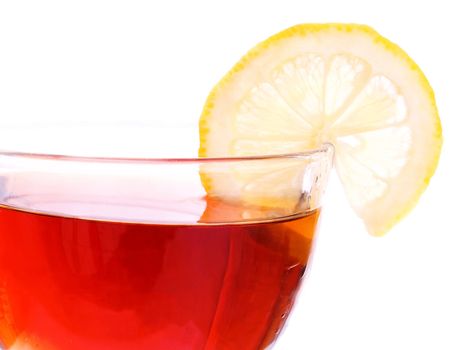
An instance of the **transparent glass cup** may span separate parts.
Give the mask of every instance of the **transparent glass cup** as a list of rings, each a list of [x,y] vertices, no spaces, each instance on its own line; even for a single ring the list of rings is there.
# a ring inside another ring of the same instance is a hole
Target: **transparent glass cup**
[[[324,190],[332,164],[333,150],[330,144],[304,153],[231,158],[190,158],[198,139],[193,130],[133,127],[103,128],[103,143],[89,135],[96,127],[47,127],[28,130],[39,137],[27,145],[1,146],[0,159],[0,349],[80,350],[155,349],[209,350],[268,349],[279,343],[279,334],[285,323],[292,324],[292,308],[308,263]],[[184,156],[167,156],[164,140],[174,140],[179,135],[177,148]],[[118,140],[118,132],[128,136],[129,142]],[[151,138],[139,141],[142,134]],[[153,148],[153,157],[145,151]]]

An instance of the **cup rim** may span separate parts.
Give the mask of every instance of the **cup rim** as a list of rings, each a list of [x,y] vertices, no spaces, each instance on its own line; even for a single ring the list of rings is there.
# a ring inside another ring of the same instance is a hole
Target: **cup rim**
[[[47,153],[18,152],[12,151],[0,151],[0,156],[4,156],[18,158],[23,158],[39,160],[49,160],[86,162],[109,163],[201,163],[224,162],[238,162],[258,160],[298,159],[313,157],[326,154],[333,154],[335,148],[333,144],[325,141],[320,147],[299,152],[276,154],[245,156],[202,157],[149,157],[151,158],[119,157],[83,156]]]

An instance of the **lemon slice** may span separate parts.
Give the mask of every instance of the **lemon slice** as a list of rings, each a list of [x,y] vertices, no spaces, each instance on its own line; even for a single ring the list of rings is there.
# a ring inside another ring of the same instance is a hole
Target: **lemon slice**
[[[432,89],[421,70],[401,48],[381,36],[368,26],[352,24],[305,24],[292,27],[269,38],[248,52],[214,88],[207,99],[200,121],[200,157],[264,155],[297,152],[319,147],[327,141],[335,146],[335,166],[349,200],[356,213],[363,219],[369,232],[375,235],[384,234],[414,206],[436,168],[442,142],[441,128]],[[223,183],[205,173],[204,182],[209,191],[222,192]],[[247,176],[242,181],[254,181]]]

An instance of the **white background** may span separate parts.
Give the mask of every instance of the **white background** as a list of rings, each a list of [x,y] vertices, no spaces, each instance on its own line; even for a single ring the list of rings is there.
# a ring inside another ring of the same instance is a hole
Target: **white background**
[[[217,81],[250,47],[274,33],[295,24],[305,22],[355,22],[369,24],[406,50],[425,72],[435,91],[444,131],[445,142],[439,167],[428,189],[413,212],[385,238],[371,238],[350,210],[334,176],[327,193],[325,210],[310,275],[306,281],[298,308],[298,323],[289,328],[280,349],[288,350],[301,349],[314,350],[331,349],[368,350],[385,349],[455,349],[455,269],[454,186],[455,70],[453,10],[449,8],[450,1],[279,1],[206,2],[194,1],[28,1],[0,1],[0,125],[25,125],[39,121],[89,120],[156,120],[171,119],[179,123],[191,123],[197,119],[207,93]]]

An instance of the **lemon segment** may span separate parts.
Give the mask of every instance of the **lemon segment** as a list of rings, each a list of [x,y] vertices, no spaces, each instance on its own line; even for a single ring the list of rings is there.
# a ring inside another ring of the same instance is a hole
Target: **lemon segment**
[[[433,92],[423,73],[404,51],[367,26],[351,24],[303,24],[288,29],[271,37],[258,45],[245,55],[215,87],[208,97],[200,119],[200,157],[229,156],[249,156],[300,152],[319,147],[325,142],[335,145],[335,166],[351,205],[355,211],[364,221],[369,232],[374,235],[384,234],[414,206],[436,168],[442,143],[442,133]],[[278,184],[278,175],[258,184],[254,176],[237,176],[235,182],[238,188],[272,188]],[[225,181],[212,176],[207,171],[202,178],[208,192],[228,193],[234,180]],[[249,195],[240,190],[234,194],[240,198]],[[295,180],[297,175],[288,171],[286,177]]]

